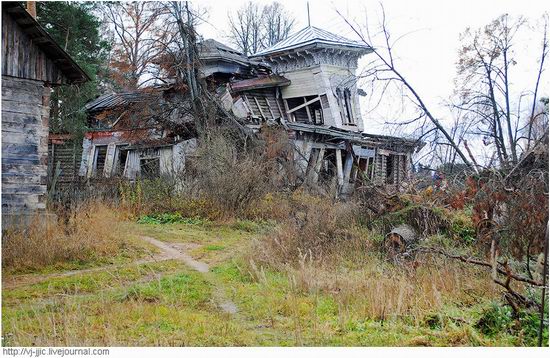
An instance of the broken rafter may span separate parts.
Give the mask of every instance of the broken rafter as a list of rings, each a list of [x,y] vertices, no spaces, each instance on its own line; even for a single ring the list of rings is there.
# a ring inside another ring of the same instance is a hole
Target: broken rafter
[[[263,111],[256,97],[254,95],[253,97],[254,101],[258,108],[261,116],[263,120],[267,119],[263,112]]]
[[[265,95],[264,97],[263,97],[266,103],[268,108],[271,115],[271,119],[275,120],[275,116],[268,99]]]

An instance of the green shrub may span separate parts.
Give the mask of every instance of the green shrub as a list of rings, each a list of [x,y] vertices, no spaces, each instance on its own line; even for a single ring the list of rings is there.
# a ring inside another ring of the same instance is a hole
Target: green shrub
[[[476,237],[476,231],[470,216],[468,216],[464,211],[461,211],[454,213],[454,214],[451,220],[451,235],[458,237],[463,243],[470,244],[474,242]]]
[[[183,217],[180,213],[176,212],[177,213],[167,213],[146,215],[142,216],[138,221],[138,223],[143,224],[171,224],[176,223],[192,225],[203,225],[209,220],[198,217],[191,218]]]
[[[491,306],[483,311],[480,318],[475,326],[479,331],[488,336],[492,337],[499,333],[509,330],[511,326],[513,320],[512,316],[513,314],[512,309],[508,306],[504,306],[494,303]]]

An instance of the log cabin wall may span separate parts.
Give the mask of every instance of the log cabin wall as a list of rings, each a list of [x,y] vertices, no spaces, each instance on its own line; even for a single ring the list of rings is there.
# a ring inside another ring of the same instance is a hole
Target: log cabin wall
[[[2,214],[4,215],[13,211],[45,209],[46,181],[47,177],[49,104],[50,88],[44,86],[43,82],[2,76]]]
[[[68,83],[81,83],[91,79],[18,2],[2,2],[2,119],[2,211],[3,227],[28,223],[36,211],[41,212],[46,208],[49,116],[49,106],[51,87]]]

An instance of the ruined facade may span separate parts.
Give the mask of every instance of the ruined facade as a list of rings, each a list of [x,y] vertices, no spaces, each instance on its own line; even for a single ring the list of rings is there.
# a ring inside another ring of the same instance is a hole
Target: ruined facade
[[[196,149],[196,141],[191,119],[185,112],[186,97],[175,86],[168,85],[129,92],[105,95],[87,104],[85,108],[88,114],[88,125],[92,129],[85,134],[82,146],[82,158],[80,163],[79,176],[87,178],[113,177],[117,176],[129,179],[150,178],[177,173],[184,168],[186,155]]]
[[[370,47],[347,39],[312,26],[308,26],[271,47],[252,56],[270,65],[274,73],[281,75],[289,79],[291,84],[282,90],[282,96],[288,116],[288,121],[323,125],[355,131],[364,131],[363,122],[361,118],[357,93],[357,79],[355,74],[359,58],[371,51]]]
[[[359,58],[371,52],[370,47],[317,28],[309,26],[269,48],[248,58],[238,51],[214,40],[206,40],[198,44],[200,59],[199,77],[206,84],[207,90],[219,99],[225,111],[253,131],[260,131],[267,122],[286,129],[294,149],[294,160],[297,177],[307,184],[315,185],[324,182],[336,182],[340,193],[346,193],[353,189],[354,183],[369,181],[376,184],[397,187],[410,176],[411,156],[418,145],[416,141],[387,136],[366,134],[359,104],[356,71]],[[167,113],[162,104],[168,104],[178,99],[170,95],[172,88],[167,86],[103,96],[86,105],[92,130],[86,134],[79,175],[89,177],[120,175],[130,179],[173,172],[185,166],[185,158],[193,154],[196,142],[191,132],[186,136],[178,135],[162,124],[172,115],[179,124],[192,123],[194,118],[187,118],[181,113]],[[136,102],[145,107],[135,110]],[[185,96],[184,91],[180,91],[179,96]]]
[[[381,185],[397,186],[409,177],[411,166],[411,156],[417,146],[416,141],[395,137],[366,134],[364,122],[360,112],[356,72],[359,58],[373,51],[368,46],[312,26],[308,26],[271,47],[252,56],[252,58],[268,64],[276,75],[283,76],[291,82],[280,90],[286,114],[283,124],[290,132],[295,148],[295,160],[300,175],[307,181],[314,184],[322,177],[336,177],[341,192],[349,191],[352,183],[356,183],[359,179]]]

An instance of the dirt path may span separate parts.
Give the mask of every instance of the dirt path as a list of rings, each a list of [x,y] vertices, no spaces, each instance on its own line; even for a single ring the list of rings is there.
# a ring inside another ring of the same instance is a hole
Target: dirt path
[[[209,275],[209,268],[208,264],[196,260],[186,253],[176,244],[171,244],[149,237],[142,237],[142,239],[155,246],[160,249],[163,255],[170,259],[178,260],[195,270],[204,274],[205,278],[214,285],[213,295],[215,301],[221,310],[222,309],[225,313],[234,314],[238,313],[238,308],[232,301],[227,298],[222,288],[216,285],[211,275]]]
[[[214,286],[213,295],[214,300],[220,309],[229,314],[236,314],[238,311],[237,307],[231,300],[227,299],[222,287],[216,285],[214,277],[210,273],[208,264],[195,260],[183,250],[186,250],[177,244],[164,242],[150,237],[140,237],[145,241],[153,245],[159,249],[162,253],[153,255],[151,258],[143,259],[124,264],[103,266],[86,269],[69,271],[58,273],[39,275],[34,274],[30,275],[19,275],[3,279],[2,286],[6,289],[11,289],[27,285],[43,282],[53,278],[69,277],[74,275],[91,273],[105,270],[116,269],[131,266],[164,261],[169,260],[177,260],[182,262],[191,268],[203,274],[208,281]]]
[[[142,237],[142,239],[155,246],[162,251],[162,255],[168,259],[172,259],[181,261],[190,267],[199,272],[204,273],[209,272],[209,266],[205,263],[195,260],[190,256],[186,253],[180,250],[176,245],[172,245],[168,243],[149,237]]]

